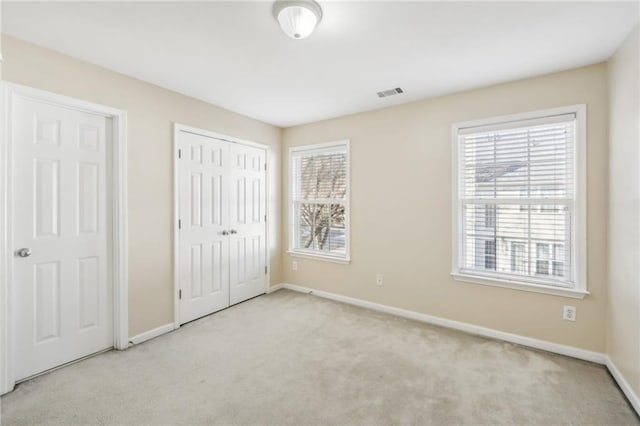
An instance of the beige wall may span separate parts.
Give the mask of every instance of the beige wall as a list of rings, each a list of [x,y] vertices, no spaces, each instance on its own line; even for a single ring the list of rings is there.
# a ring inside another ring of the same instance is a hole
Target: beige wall
[[[608,154],[606,65],[600,64],[578,69],[306,125],[285,129],[283,135],[283,164],[286,168],[288,147],[349,138],[351,142],[351,264],[347,265],[297,258],[298,272],[291,271],[292,256],[284,255],[283,278],[286,282],[549,341],[601,352],[605,351],[607,186]],[[591,295],[581,300],[459,282],[451,279],[451,157],[452,153],[451,126],[455,122],[576,104],[587,103],[588,123],[588,284]],[[562,308],[565,303],[577,306],[577,322],[562,321]],[[283,243],[288,241],[288,217],[283,217]],[[375,285],[375,273],[384,273],[384,286]],[[287,194],[288,177],[283,174],[283,192]],[[283,213],[288,211],[286,194],[283,198]]]
[[[173,296],[172,237],[173,224],[172,125],[176,122],[268,145],[270,168],[269,179],[271,192],[269,212],[271,219],[271,282],[280,283],[281,248],[279,243],[280,229],[280,147],[281,129],[176,93],[7,36],[2,36],[3,59],[2,76],[5,80],[121,109],[128,110],[128,169],[129,269],[129,306],[130,336],[173,322]]]
[[[635,392],[640,396],[640,170],[640,76],[639,31],[637,26],[609,62],[608,67],[609,75],[610,133],[609,230],[609,301],[607,321],[607,352]]]

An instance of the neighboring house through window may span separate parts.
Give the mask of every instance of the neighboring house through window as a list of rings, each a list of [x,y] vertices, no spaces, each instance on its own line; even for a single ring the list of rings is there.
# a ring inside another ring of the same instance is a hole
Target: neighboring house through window
[[[515,274],[528,274],[528,261],[526,253],[526,244],[519,242],[511,242],[511,255],[510,259],[511,263],[511,272]]]
[[[290,221],[291,227],[289,253],[341,261],[349,261],[349,141],[342,141],[333,143],[303,146],[290,149],[290,178],[291,196]]]
[[[455,162],[454,201],[455,226],[454,231],[453,274],[457,279],[539,291],[582,298],[586,293],[585,243],[586,239],[585,213],[585,106],[569,107],[454,125]]]
[[[564,267],[565,263],[564,254],[564,248],[563,244],[536,243],[536,252],[537,256],[536,267],[536,275],[552,275],[556,277],[564,277]]]

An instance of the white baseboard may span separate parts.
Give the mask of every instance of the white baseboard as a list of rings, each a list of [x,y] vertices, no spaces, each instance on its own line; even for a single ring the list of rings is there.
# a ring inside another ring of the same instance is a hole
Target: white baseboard
[[[638,396],[609,356],[606,356],[606,365],[615,380],[631,404],[638,414],[640,416],[640,397]]]
[[[130,343],[135,345],[154,338],[179,328],[179,326],[177,326],[173,323],[169,323],[164,325],[148,331],[139,334],[130,338],[129,341]],[[266,293],[269,294],[284,288],[284,284],[279,284],[272,286],[268,287]]]
[[[519,335],[466,323],[389,306],[337,294],[309,288],[283,282],[282,287],[294,291],[311,294],[328,299],[391,314],[409,319],[457,330],[476,335],[505,341],[592,362],[605,365],[607,358],[605,354]]]
[[[175,328],[174,323],[169,323],[164,325],[148,331],[142,333],[132,337],[128,340],[135,345],[154,338],[174,330]]]
[[[277,291],[283,288],[284,288],[284,284],[281,283],[281,284],[274,285],[267,288],[267,292],[265,293],[269,294]]]

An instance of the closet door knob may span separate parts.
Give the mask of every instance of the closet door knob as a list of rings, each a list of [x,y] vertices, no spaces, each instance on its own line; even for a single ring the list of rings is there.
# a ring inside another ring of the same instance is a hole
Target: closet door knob
[[[28,257],[32,254],[32,250],[29,248],[21,248],[16,252],[17,256],[22,257]]]
[[[222,233],[222,235],[227,236],[225,235],[229,235],[229,232],[227,230],[223,230]]]
[[[228,232],[231,234],[237,234],[237,230],[236,230],[233,229]]]

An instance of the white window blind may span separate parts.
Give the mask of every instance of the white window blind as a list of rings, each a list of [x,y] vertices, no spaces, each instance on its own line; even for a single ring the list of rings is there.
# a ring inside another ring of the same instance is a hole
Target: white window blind
[[[457,133],[458,155],[457,186],[458,190],[457,269],[459,273],[568,288],[576,288],[576,211],[577,207],[576,114],[572,113],[488,125],[459,128]]]
[[[290,157],[291,170],[292,226],[290,246],[292,252],[296,253],[348,260],[348,193],[349,189],[348,174],[348,142],[341,143],[316,145],[292,149]]]

